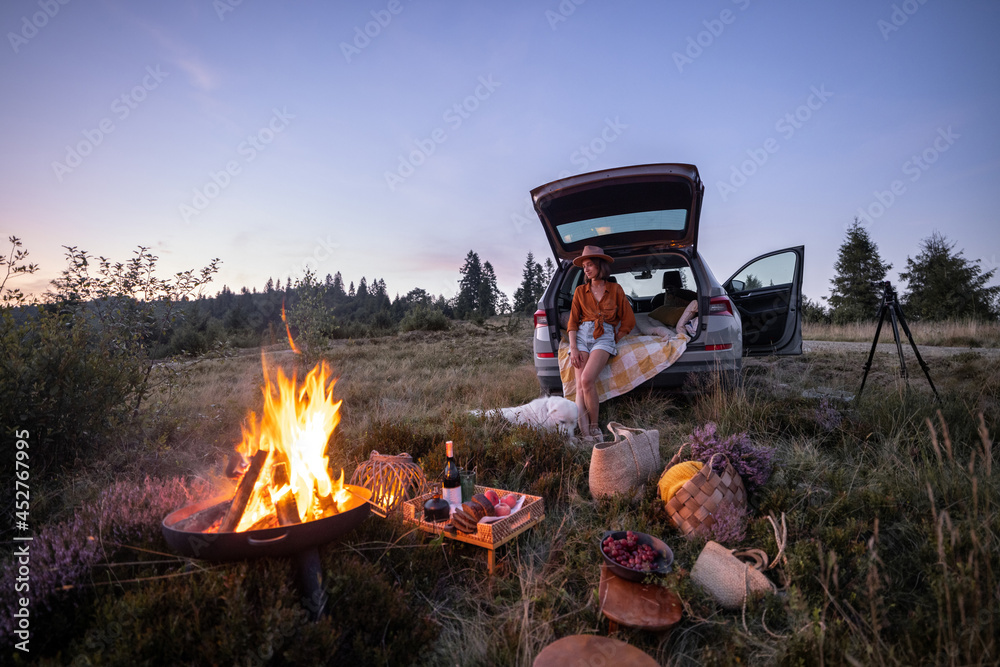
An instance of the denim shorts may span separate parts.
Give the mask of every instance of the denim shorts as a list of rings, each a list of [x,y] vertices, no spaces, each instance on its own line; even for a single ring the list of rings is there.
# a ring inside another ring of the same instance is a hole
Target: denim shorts
[[[595,340],[594,336],[595,322],[591,321],[580,322],[577,333],[576,340],[577,347],[580,352],[590,353],[597,348],[608,352],[611,357],[617,355],[617,348],[615,340],[615,332],[613,327],[606,323],[604,325],[604,332],[602,336]]]

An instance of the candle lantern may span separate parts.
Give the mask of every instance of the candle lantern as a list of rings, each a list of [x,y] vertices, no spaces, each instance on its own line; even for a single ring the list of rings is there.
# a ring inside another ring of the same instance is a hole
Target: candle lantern
[[[368,460],[359,465],[352,476],[350,483],[372,490],[372,501],[387,513],[404,501],[422,495],[427,490],[427,481],[422,470],[407,453],[396,455],[383,455],[376,451],[372,451]]]

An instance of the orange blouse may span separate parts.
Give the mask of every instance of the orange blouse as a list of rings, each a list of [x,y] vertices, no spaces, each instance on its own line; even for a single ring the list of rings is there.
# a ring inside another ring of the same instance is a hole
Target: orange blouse
[[[606,323],[614,327],[620,326],[615,337],[616,342],[625,337],[636,326],[635,317],[622,288],[618,283],[605,282],[605,292],[598,304],[593,295],[590,282],[586,282],[576,288],[572,302],[567,331],[577,331],[581,322],[595,321],[595,340],[605,333],[603,326]]]

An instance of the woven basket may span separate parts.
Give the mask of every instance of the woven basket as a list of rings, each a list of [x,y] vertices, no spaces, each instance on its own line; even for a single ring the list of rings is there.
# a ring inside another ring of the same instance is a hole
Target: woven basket
[[[589,485],[592,496],[596,498],[635,491],[660,469],[659,434],[656,430],[646,430],[626,427],[616,422],[610,422],[607,427],[616,440],[596,444],[592,450],[589,474]]]
[[[735,552],[714,541],[708,541],[693,566],[690,574],[691,580],[708,592],[725,609],[736,609],[741,607],[749,597],[775,591],[777,587],[761,572],[767,565],[767,555],[757,549],[740,552]],[[753,566],[739,558],[749,558],[754,561]]]
[[[709,461],[687,482],[682,486],[666,504],[666,508],[672,522],[686,537],[696,534],[707,534],[707,530],[716,522],[715,514],[723,506],[728,504],[738,508],[746,508],[746,492],[742,480],[728,461],[722,475],[713,472],[713,463],[717,455],[713,455]],[[684,444],[668,464],[668,468],[679,462]]]
[[[396,455],[384,455],[372,450],[369,458],[356,469],[351,478],[350,483],[364,487],[372,491],[372,504],[380,510],[381,517],[397,507],[404,501],[424,493],[427,487],[427,481],[421,468],[416,464],[408,453]]]

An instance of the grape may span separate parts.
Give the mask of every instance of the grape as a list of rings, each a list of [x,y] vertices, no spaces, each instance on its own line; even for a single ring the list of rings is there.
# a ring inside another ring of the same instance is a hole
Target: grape
[[[654,548],[647,544],[640,544],[638,536],[632,531],[626,531],[623,537],[616,539],[609,536],[602,542],[602,550],[607,557],[620,565],[634,570],[648,572],[653,570],[655,561],[659,555]]]

